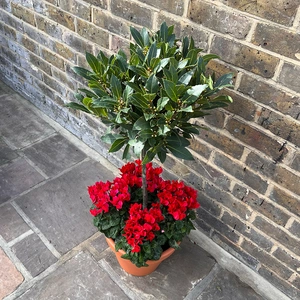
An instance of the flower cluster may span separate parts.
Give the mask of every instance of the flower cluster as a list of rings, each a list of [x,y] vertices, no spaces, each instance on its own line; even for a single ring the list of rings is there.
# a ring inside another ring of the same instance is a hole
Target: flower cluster
[[[120,168],[121,176],[117,177],[111,182],[97,182],[92,186],[88,187],[88,191],[94,206],[89,210],[94,217],[94,223],[107,237],[112,238],[122,246],[129,256],[137,253],[144,257],[151,256],[151,252],[159,253],[165,244],[173,245],[178,242],[194,228],[191,221],[195,216],[194,210],[200,206],[197,200],[197,192],[193,188],[186,186],[183,182],[166,180],[161,178],[162,168],[158,167],[154,168],[151,162],[146,165],[146,175],[148,198],[148,207],[142,208],[142,167],[140,159],[134,162],[128,163]],[[155,249],[150,247],[158,247],[161,249]]]

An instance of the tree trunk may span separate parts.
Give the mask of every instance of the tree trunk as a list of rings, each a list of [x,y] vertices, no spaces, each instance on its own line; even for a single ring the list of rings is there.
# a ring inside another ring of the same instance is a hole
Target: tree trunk
[[[144,209],[147,208],[148,202],[147,183],[146,176],[146,164],[142,164],[142,183],[143,201],[143,207]],[[144,149],[141,153],[141,160],[142,162],[145,156],[145,152]]]

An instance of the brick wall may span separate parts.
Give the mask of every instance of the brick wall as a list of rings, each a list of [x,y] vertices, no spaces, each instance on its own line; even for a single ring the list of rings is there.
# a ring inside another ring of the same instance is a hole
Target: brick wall
[[[73,93],[82,82],[70,69],[75,64],[84,66],[84,52],[88,51],[96,54],[101,49],[108,53],[128,46],[130,37],[129,26],[157,28],[165,20],[169,25],[174,24],[177,35],[192,35],[198,46],[209,52],[218,54],[223,59],[209,64],[210,71],[219,74],[230,71],[234,73],[234,90],[226,91],[234,98],[234,104],[225,109],[220,109],[204,120],[196,120],[201,124],[207,124],[212,130],[204,131],[192,141],[191,148],[195,157],[195,162],[183,162],[170,156],[165,165],[170,177],[180,178],[195,186],[199,191],[201,206],[196,224],[217,243],[294,299],[300,299],[300,129],[300,7],[299,0],[282,1],[218,0],[74,0],[0,0],[0,78],[22,94],[53,118],[107,157],[107,146],[98,142],[99,134],[106,129],[99,121],[61,107],[66,102],[73,99]],[[118,157],[108,156],[114,163],[120,164]]]

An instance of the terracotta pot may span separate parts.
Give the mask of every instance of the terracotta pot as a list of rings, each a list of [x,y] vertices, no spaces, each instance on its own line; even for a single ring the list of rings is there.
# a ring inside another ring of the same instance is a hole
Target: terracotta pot
[[[163,252],[160,259],[158,260],[148,260],[146,263],[149,265],[145,267],[140,267],[140,268],[135,265],[129,260],[121,257],[121,256],[126,253],[120,249],[117,253],[115,250],[115,245],[114,241],[110,238],[106,238],[106,240],[109,246],[114,252],[119,263],[123,270],[132,275],[137,276],[144,276],[148,275],[154,271],[160,264],[160,263],[174,253],[175,249],[174,248],[170,248]]]

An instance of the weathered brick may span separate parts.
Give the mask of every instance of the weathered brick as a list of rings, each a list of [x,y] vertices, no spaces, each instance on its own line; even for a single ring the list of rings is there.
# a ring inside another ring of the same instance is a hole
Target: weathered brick
[[[247,230],[248,226],[243,222],[237,218],[231,215],[226,211],[225,211],[222,216],[221,219],[225,224],[230,226],[231,227],[233,231],[237,231],[240,233],[245,234],[243,233]]]
[[[0,28],[0,33],[2,33],[7,39],[16,40],[16,30],[15,30],[12,28],[8,26],[7,27],[4,23],[3,26],[1,23]]]
[[[64,60],[54,53],[50,51],[45,48],[41,48],[41,57],[50,64],[62,70],[64,70]]]
[[[44,79],[43,78],[43,72],[37,67],[32,63],[30,63],[27,59],[21,58],[20,61],[20,66],[29,73],[40,80]]]
[[[65,72],[63,72],[57,69],[53,68],[52,71],[52,75],[57,81],[61,82],[69,88],[75,92],[77,88],[76,85],[75,81],[68,77]]]
[[[210,182],[216,185],[225,190],[229,190],[230,181],[228,177],[226,175],[207,164],[196,157],[194,161],[187,161],[186,160],[185,165],[194,170],[203,178],[209,182]]]
[[[232,82],[233,80],[233,85],[234,85],[236,81],[236,77],[238,73],[238,71],[233,67],[226,64],[219,60],[213,59],[214,60],[210,60],[206,67],[207,71],[207,73],[211,75],[214,74],[215,74],[215,78],[218,78],[225,74],[232,73],[233,75]]]
[[[287,265],[293,269],[297,271],[300,267],[300,261],[293,256],[291,255],[285,250],[279,247],[271,254],[275,257],[286,264]]]
[[[296,220],[294,220],[290,228],[288,229],[291,233],[299,238],[300,238],[300,222],[299,222]]]
[[[218,109],[219,110],[215,110],[212,114],[204,116],[205,123],[206,122],[211,125],[213,125],[213,126],[221,129],[224,128],[225,121],[226,117],[226,113],[222,110]]]
[[[24,47],[30,51],[37,55],[39,55],[39,45],[37,43],[30,39],[26,36],[20,33],[17,33],[17,42]]]
[[[130,43],[128,40],[118,36],[114,35],[112,35],[110,50],[116,53],[120,50],[122,50],[129,58],[130,53],[129,48]]]
[[[189,174],[185,174],[182,176],[182,180],[187,183],[185,184],[191,185],[198,190],[202,190],[203,188],[203,179],[197,174],[191,171],[191,172],[187,173]],[[176,181],[176,178],[175,179]]]
[[[30,83],[32,82],[32,78],[33,78],[29,72],[27,71],[29,70],[25,70],[22,68],[18,68],[20,67],[13,66],[13,72],[20,77]]]
[[[55,53],[56,53],[61,56],[73,63],[75,63],[77,62],[75,53],[71,48],[60,42],[55,40],[51,41],[49,41],[49,48]]]
[[[250,20],[241,14],[224,9],[219,6],[216,6],[211,3],[206,3],[202,1],[198,0],[191,0],[190,2],[188,14],[189,19],[192,21],[214,30],[218,31],[224,34],[228,34],[240,39],[245,38],[250,30],[251,24]]]
[[[276,135],[285,139],[290,142],[299,147],[300,145],[300,125],[298,122],[290,120],[287,118],[274,112],[264,108],[258,120],[258,124],[269,130]]]
[[[207,159],[208,159],[212,151],[212,148],[209,147],[202,143],[202,140],[197,137],[193,137],[195,138],[190,139],[190,144],[189,148],[193,150],[203,157]]]
[[[294,91],[300,93],[300,75],[299,77],[300,70],[300,66],[295,65],[288,63],[284,63],[278,81],[282,84]]]
[[[92,20],[95,25],[114,33],[115,33],[129,39],[130,37],[130,25],[123,19],[119,19],[109,14],[105,11],[101,10],[97,8],[93,8],[93,20]]]
[[[212,44],[211,52],[216,54],[220,56],[223,60],[234,65],[245,69],[249,71],[267,78],[273,77],[276,67],[279,62],[279,59],[274,57],[269,54],[242,44],[235,42],[225,38],[216,36],[213,41]]]
[[[297,10],[298,4],[299,6],[298,0],[284,1],[280,1],[277,6],[273,1],[263,1],[241,0],[222,0],[223,3],[229,6],[251,14],[256,15],[280,24],[291,26],[293,22]]]
[[[216,165],[247,185],[262,194],[264,194],[268,186],[268,185],[267,181],[266,181],[259,176],[252,172],[251,170],[240,164],[237,164],[227,157],[219,153],[216,153],[215,156],[214,161],[215,165]]]
[[[47,46],[49,42],[49,37],[43,32],[34,27],[31,26],[25,23],[24,24],[24,32],[27,34],[29,38],[33,40],[37,43],[42,45]],[[38,19],[36,19],[37,21],[38,23]]]
[[[198,201],[200,204],[200,206],[212,215],[216,217],[220,216],[221,210],[221,208],[218,202],[211,199],[205,195],[205,193],[201,191],[198,191]]]
[[[153,6],[161,10],[164,10],[177,15],[182,15],[184,10],[184,1],[182,0],[167,0],[163,1],[157,0],[139,0],[139,1]]]
[[[235,243],[239,240],[239,235],[237,234],[233,231],[225,224],[217,218],[216,218],[203,209],[199,208],[197,211],[199,219],[202,220],[219,232],[223,235],[230,240]]]
[[[90,5],[80,2],[76,0],[60,0],[59,3],[59,7],[64,10],[83,19],[90,21],[91,12],[89,11],[91,10]]]
[[[254,193],[243,187],[238,184],[236,184],[234,188],[233,194],[243,202],[252,207],[254,211],[257,211],[264,215],[271,220],[279,225],[284,226],[289,219],[291,217],[285,213],[279,208],[273,205],[273,204]],[[238,190],[238,195],[236,195],[236,190]]]
[[[36,15],[36,20],[37,28],[42,31],[46,33],[48,36],[53,37],[57,39],[61,39],[63,32],[62,28],[57,25],[57,23],[53,22],[46,18],[42,16]],[[47,44],[49,43],[48,41]],[[44,45],[46,44],[41,44]]]
[[[296,153],[296,154],[291,165],[292,168],[299,172],[300,172],[300,152]]]
[[[267,268],[262,266],[259,270],[258,273],[277,288],[282,291],[292,299],[296,300],[300,298],[300,291],[292,286],[288,281],[284,280],[278,276],[272,271]]]
[[[31,10],[27,9],[26,9],[22,6],[21,5],[12,3],[12,11],[13,15],[14,15],[18,18],[34,26],[35,26],[35,21],[34,14]]]
[[[236,158],[240,158],[242,156],[244,148],[243,146],[237,143],[230,138],[222,134],[222,132],[216,131],[211,128],[208,130],[201,130],[199,135],[198,136],[206,142],[210,144],[224,152]]]
[[[105,31],[102,30],[91,23],[87,22],[88,21],[78,19],[77,22],[77,31],[79,35],[99,45],[104,48],[108,48],[109,44],[109,34]]]
[[[23,22],[19,19],[11,15],[6,12],[2,11],[0,11],[0,20],[3,22],[4,30],[5,28],[4,32],[9,31],[13,28],[13,29],[17,31],[22,32],[24,31]],[[13,27],[11,28],[8,27],[8,26]]]
[[[20,58],[18,54],[17,56],[14,52],[7,48],[3,47],[2,48],[2,55],[7,59],[12,62],[16,64],[19,64]]]
[[[293,271],[292,271],[286,267],[276,259],[264,251],[263,251],[249,241],[245,240],[244,240],[241,246],[244,249],[253,256],[257,258],[264,265],[268,268],[270,269],[283,278],[287,280],[293,273]]]
[[[38,91],[44,95],[48,97],[54,98],[53,97],[54,91],[43,82],[42,81],[37,79],[33,79],[33,84],[37,91]]]
[[[263,218],[261,216],[257,216],[254,221],[253,223],[256,227],[269,236],[279,242],[287,248],[294,252],[294,253],[298,255],[300,254],[299,241],[294,238],[290,236],[278,226],[274,226],[274,225],[268,222]]]
[[[107,0],[86,0],[84,1],[95,6],[99,7],[103,9],[107,9]]]
[[[233,103],[226,107],[224,108],[228,111],[232,113],[240,116],[244,118],[245,120],[252,121],[256,115],[257,107],[251,100],[249,100],[241,95],[234,91],[226,89],[225,94],[231,96],[233,100]]]
[[[281,143],[257,129],[239,121],[237,119],[231,118],[226,125],[226,129],[235,137],[241,141],[261,151],[265,154],[271,157],[276,162],[279,158],[281,159],[285,156],[288,151]]]
[[[206,183],[204,189],[205,194],[215,201],[226,206],[229,210],[238,215],[243,219],[247,219],[251,215],[251,211],[249,209],[245,204],[238,200],[229,193],[223,191],[216,187],[212,184],[210,183]]]
[[[277,85],[272,85],[256,79],[244,74],[242,77],[238,90],[247,95],[262,103],[267,105],[283,113],[291,116],[296,119],[300,116],[300,98],[295,96],[289,95],[285,92],[278,89]]]
[[[151,10],[145,7],[143,7],[138,4],[137,3],[126,0],[112,0],[111,3],[111,12],[115,15],[123,18],[134,23],[150,28],[151,28],[152,22],[152,14]]]
[[[291,282],[294,287],[295,287],[300,291],[300,276],[299,274],[295,273],[295,278],[291,281],[293,282]],[[298,294],[300,294],[300,292],[299,292]]]
[[[46,14],[48,18],[52,20],[73,31],[75,31],[75,27],[74,20],[75,20],[74,16],[60,9],[55,6],[49,5],[47,5],[46,8]]]
[[[47,75],[44,75],[44,82],[45,84],[53,89],[58,92],[61,96],[65,97],[66,95],[66,88],[60,83],[52,77]]]
[[[290,58],[295,59],[295,53],[299,53],[300,45],[300,35],[294,32],[289,31],[282,28],[277,27],[267,24],[259,23],[256,28],[254,34],[252,38],[252,43],[261,47],[280,54]]]
[[[270,159],[261,156],[253,152],[250,152],[247,157],[246,160],[246,165],[255,171],[267,177],[274,173],[276,167],[276,163]]]
[[[240,247],[235,244],[237,243],[233,243],[225,237],[220,234],[219,233],[214,231],[212,234],[212,239],[219,245],[232,255],[236,257],[236,258],[255,270],[257,270],[260,264],[258,260],[256,258],[249,254],[244,250]]]
[[[64,32],[62,37],[62,41],[75,50],[79,52],[84,54],[86,52],[92,53],[93,51],[93,46],[87,41],[83,39],[79,36],[74,34],[71,32],[65,31],[67,32]]]
[[[31,53],[29,53],[29,59],[31,63],[39,69],[40,69],[46,73],[51,75],[51,67],[46,61],[35,55]]]
[[[283,187],[287,189],[296,194],[300,195],[300,184],[299,186],[300,177],[292,172],[281,165],[277,165],[275,171],[272,175],[272,179]]]
[[[271,199],[275,202],[284,207],[292,213],[296,215],[300,216],[300,201],[299,197],[293,196],[287,193],[279,188],[275,186],[272,191],[270,195],[270,199]]]

